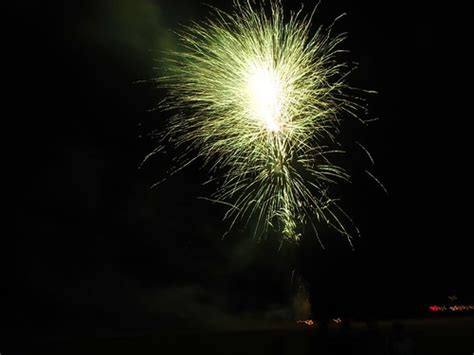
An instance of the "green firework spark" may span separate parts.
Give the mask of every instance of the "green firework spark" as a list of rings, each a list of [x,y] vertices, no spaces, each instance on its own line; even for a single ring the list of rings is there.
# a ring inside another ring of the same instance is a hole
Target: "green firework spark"
[[[212,199],[230,207],[223,218],[229,221],[229,230],[240,220],[253,223],[255,232],[261,236],[271,228],[278,231],[286,239],[297,242],[305,225],[312,226],[316,234],[320,223],[328,224],[350,239],[350,234],[345,226],[351,220],[328,194],[328,186],[350,178],[344,169],[331,163],[330,156],[342,151],[329,148],[328,142],[337,143],[339,118],[344,111],[354,114],[358,106],[357,100],[345,94],[348,88],[344,80],[349,71],[347,64],[335,61],[343,35],[332,35],[331,28],[325,31],[321,27],[314,34],[310,34],[312,15],[306,16],[301,11],[285,16],[280,2],[276,0],[259,4],[249,1],[234,1],[234,10],[231,14],[214,9],[213,16],[201,24],[195,23],[178,34],[184,49],[171,55],[168,61],[169,75],[158,79],[159,85],[167,89],[167,96],[160,107],[173,113],[162,140],[163,144],[172,144],[184,153],[180,160],[182,166],[200,156],[212,175],[220,176],[219,186]]]

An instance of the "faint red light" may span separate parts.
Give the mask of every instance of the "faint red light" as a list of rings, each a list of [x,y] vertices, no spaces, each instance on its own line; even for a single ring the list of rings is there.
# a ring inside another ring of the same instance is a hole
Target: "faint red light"
[[[431,312],[449,312],[447,311],[456,312],[467,312],[474,311],[474,305],[454,305],[448,306],[442,305],[440,306],[436,305],[432,305],[428,307]]]

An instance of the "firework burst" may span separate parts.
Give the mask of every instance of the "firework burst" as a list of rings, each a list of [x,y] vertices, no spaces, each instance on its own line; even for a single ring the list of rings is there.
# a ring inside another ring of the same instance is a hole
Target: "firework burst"
[[[167,60],[168,74],[158,79],[159,85],[167,89],[167,97],[159,106],[172,113],[166,131],[161,137],[162,146],[170,143],[183,153],[179,160],[178,169],[199,157],[213,176],[218,176],[218,188],[211,200],[223,203],[229,207],[224,219],[229,221],[229,231],[239,220],[252,225],[256,235],[264,235],[270,228],[277,231],[287,240],[298,241],[304,226],[311,226],[318,236],[318,224],[324,223],[336,229],[350,239],[351,234],[346,227],[349,218],[327,193],[330,185],[350,178],[344,169],[331,163],[331,155],[342,152],[329,146],[337,145],[336,137],[341,113],[346,112],[354,114],[358,106],[357,100],[346,94],[348,88],[344,81],[349,71],[347,64],[335,61],[343,35],[332,35],[331,28],[324,30],[320,28],[311,35],[312,14],[305,17],[301,11],[285,16],[280,1],[267,2],[235,1],[232,14],[213,9],[213,16],[201,24],[195,23],[178,33],[183,50],[171,54]]]

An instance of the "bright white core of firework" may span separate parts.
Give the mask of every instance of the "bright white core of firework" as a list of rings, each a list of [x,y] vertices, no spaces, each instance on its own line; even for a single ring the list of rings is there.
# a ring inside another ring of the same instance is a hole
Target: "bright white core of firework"
[[[248,98],[251,117],[255,117],[263,126],[267,131],[277,133],[283,128],[283,105],[285,98],[285,90],[277,71],[272,66],[262,63],[251,65],[248,72],[247,83]]]

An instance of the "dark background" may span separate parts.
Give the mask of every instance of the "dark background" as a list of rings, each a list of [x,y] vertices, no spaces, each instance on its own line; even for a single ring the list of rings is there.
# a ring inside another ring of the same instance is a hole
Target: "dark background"
[[[4,329],[46,335],[103,329],[145,329],[173,325],[225,324],[249,315],[263,317],[287,310],[298,279],[303,279],[310,293],[315,317],[323,313],[361,317],[413,316],[422,314],[430,303],[445,303],[447,296],[455,293],[462,299],[472,299],[471,196],[469,124],[472,100],[472,5],[468,2],[447,2],[322,1],[313,22],[327,26],[341,13],[349,14],[337,23],[335,31],[350,33],[344,47],[360,68],[350,76],[350,85],[380,92],[367,97],[369,115],[363,118],[380,118],[366,128],[350,121],[342,126],[341,141],[352,149],[346,163],[353,175],[353,183],[334,190],[363,234],[354,243],[354,252],[345,239],[329,232],[323,237],[325,251],[309,233],[298,247],[283,245],[271,237],[259,241],[238,230],[221,241],[227,225],[221,221],[224,209],[196,197],[207,196],[212,187],[201,187],[207,176],[196,164],[153,190],[149,186],[166,175],[171,160],[166,155],[152,159],[141,169],[137,169],[142,159],[157,144],[147,134],[161,126],[167,115],[153,110],[163,94],[150,79],[159,76],[160,69],[153,69],[163,50],[177,46],[170,29],[204,18],[209,9],[198,1],[102,0],[58,3],[23,2],[8,12],[6,57],[7,97],[3,114],[9,180],[4,188],[13,198],[6,208],[14,213],[3,239],[13,245],[8,251],[2,319]],[[358,140],[369,149],[377,163],[373,167],[353,142]],[[368,168],[384,183],[389,196],[363,172]],[[229,1],[208,0],[209,4],[229,10]],[[300,1],[286,1],[285,8],[297,9]],[[309,10],[315,3],[303,0]],[[291,281],[293,268],[298,276]]]

